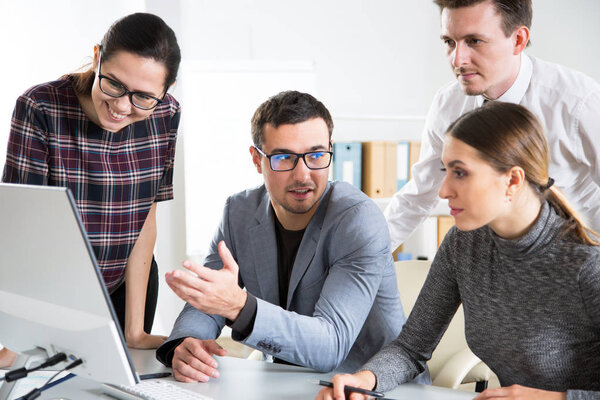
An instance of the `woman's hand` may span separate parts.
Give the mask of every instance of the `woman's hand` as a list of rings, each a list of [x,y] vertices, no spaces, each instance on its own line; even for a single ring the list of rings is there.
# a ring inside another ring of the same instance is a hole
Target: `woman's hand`
[[[344,386],[348,385],[369,390],[373,390],[376,384],[376,376],[370,371],[361,371],[351,375],[350,374],[336,375],[332,378],[333,388],[324,388],[316,395],[316,400],[342,400],[346,399],[346,394],[344,391]],[[348,393],[348,399],[353,400],[367,400],[369,396],[358,393]]]
[[[524,399],[549,400],[566,400],[566,392],[558,392],[548,391],[514,384],[512,386],[495,389],[487,389],[473,399],[478,400],[501,399],[505,400],[510,399],[520,400]]]
[[[12,351],[7,348],[4,347],[0,349],[0,368],[6,368],[12,366],[18,354]]]
[[[141,333],[129,334],[125,334],[126,343],[128,347],[136,349],[154,349],[160,346],[166,341],[167,337],[159,335],[151,335],[147,333],[142,331]]]

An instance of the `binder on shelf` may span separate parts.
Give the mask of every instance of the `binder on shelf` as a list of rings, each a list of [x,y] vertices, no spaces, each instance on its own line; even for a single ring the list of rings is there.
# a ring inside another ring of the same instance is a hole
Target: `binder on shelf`
[[[338,143],[333,143],[333,150],[334,154],[333,163],[333,180],[344,181],[349,183],[360,189],[362,185],[361,179],[362,161],[362,144],[359,142],[342,142]]]
[[[421,142],[415,141],[411,141],[409,144],[409,179],[412,179],[412,167],[417,161],[418,163],[420,152],[421,146]]]
[[[396,164],[397,142],[388,142],[379,141],[375,142],[362,142],[362,191],[370,197],[379,198],[391,197],[396,191],[397,186],[396,173]]]
[[[403,261],[410,260],[412,259],[412,255],[410,253],[400,252],[398,254],[397,252],[394,258],[395,261]]]
[[[409,142],[405,141],[401,141],[397,143],[397,169],[396,173],[397,185],[396,190],[400,190],[409,180],[409,172],[410,166],[409,162],[410,146]]]
[[[403,246],[404,245],[400,245],[396,250],[392,252],[392,254],[394,261],[400,261],[409,260],[413,259],[411,254],[404,251]]]
[[[450,229],[455,224],[454,217],[450,216],[441,215],[437,217],[437,247],[440,246],[445,236]]]

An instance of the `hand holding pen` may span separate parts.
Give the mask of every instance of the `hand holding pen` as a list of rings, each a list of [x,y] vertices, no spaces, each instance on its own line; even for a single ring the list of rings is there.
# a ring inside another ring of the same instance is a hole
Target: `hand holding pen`
[[[346,385],[344,385],[344,393],[358,393],[373,397],[380,398],[384,397],[384,393],[369,390],[357,387]],[[319,380],[318,383],[321,386],[332,388],[334,387],[333,383],[327,381]]]
[[[362,399],[367,399],[371,397],[382,398],[385,394],[364,388],[374,388],[376,384],[376,376],[370,371],[361,371],[352,375],[348,374],[336,375],[331,379],[331,382],[321,381],[317,382],[321,385],[326,387],[318,393],[316,400],[341,400],[346,398],[355,400]]]

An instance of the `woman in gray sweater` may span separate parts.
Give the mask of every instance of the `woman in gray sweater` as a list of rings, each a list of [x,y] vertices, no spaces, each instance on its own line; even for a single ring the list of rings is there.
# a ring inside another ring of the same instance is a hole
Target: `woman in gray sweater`
[[[514,398],[533,399],[600,399],[600,250],[597,233],[587,228],[548,175],[548,150],[543,130],[535,116],[522,106],[505,103],[492,103],[464,115],[451,125],[444,140],[442,160],[445,177],[439,195],[447,199],[456,224],[447,235],[437,253],[418,299],[399,337],[373,357],[360,371],[352,375],[338,375],[333,378],[334,389],[323,389],[316,398],[323,400],[344,398],[343,385],[349,385],[385,391],[410,380],[422,371],[460,304],[464,306],[466,339],[471,350],[498,375],[502,388],[484,390],[476,399]],[[350,399],[361,399],[362,395],[354,393]]]

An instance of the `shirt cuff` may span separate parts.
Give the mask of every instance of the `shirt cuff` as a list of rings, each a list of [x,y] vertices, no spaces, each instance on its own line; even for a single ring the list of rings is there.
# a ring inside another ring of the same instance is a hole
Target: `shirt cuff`
[[[253,329],[257,312],[257,301],[255,297],[248,292],[246,302],[239,315],[235,321],[226,320],[226,324],[232,329],[232,338],[237,341],[242,341],[249,336]]]
[[[186,337],[177,339],[167,342],[163,343],[156,351],[156,359],[169,368],[172,366],[172,360],[176,347],[180,345]]]

